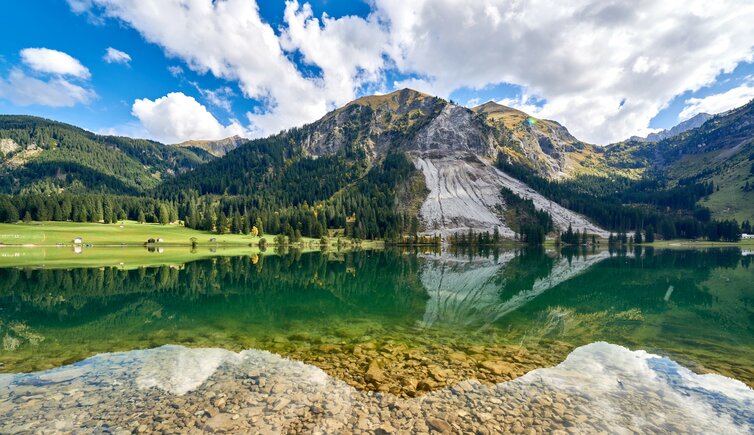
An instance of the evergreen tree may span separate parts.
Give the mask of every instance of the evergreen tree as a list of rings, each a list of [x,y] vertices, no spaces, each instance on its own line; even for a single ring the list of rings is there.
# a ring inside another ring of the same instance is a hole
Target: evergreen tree
[[[175,205],[171,203],[168,207],[169,217],[169,222],[177,222],[179,219],[179,214],[177,209]]]
[[[242,219],[242,233],[245,235],[249,235],[251,232],[250,218],[249,218],[248,214],[244,213],[244,214],[241,219]]]
[[[159,209],[158,217],[159,221],[159,223],[163,225],[167,225],[168,224],[170,219],[168,207],[164,204],[160,204]]]
[[[646,243],[653,243],[655,240],[654,228],[650,225],[645,229],[645,237]]]
[[[218,235],[219,234],[223,234],[226,232],[228,224],[226,214],[222,211],[220,211],[215,224],[215,229]]]
[[[233,235],[234,234],[239,234],[242,232],[243,226],[242,228],[241,215],[237,208],[233,214],[233,217],[231,227]]]
[[[215,226],[215,218],[211,209],[208,208],[204,211],[203,215],[201,229],[205,231],[212,231]]]
[[[88,212],[86,208],[83,204],[80,204],[78,209],[78,213],[76,217],[76,221],[79,222],[87,222],[88,218]]]
[[[139,209],[138,212],[137,222],[140,224],[146,223],[145,222],[146,220],[145,215],[142,209]]]
[[[106,200],[104,204],[103,205],[103,221],[106,225],[114,221],[112,206],[109,201]]]

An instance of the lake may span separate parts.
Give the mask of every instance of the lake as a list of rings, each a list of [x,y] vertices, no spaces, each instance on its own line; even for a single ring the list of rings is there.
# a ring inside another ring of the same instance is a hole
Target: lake
[[[698,432],[753,433],[754,424],[754,258],[737,249],[659,250],[638,248],[630,251],[568,250],[403,251],[315,252],[221,256],[158,266],[50,267],[0,267],[0,433],[85,428],[91,432],[186,431],[337,432],[342,431],[427,432],[498,431],[523,432]],[[0,265],[12,265],[13,252],[4,247]]]

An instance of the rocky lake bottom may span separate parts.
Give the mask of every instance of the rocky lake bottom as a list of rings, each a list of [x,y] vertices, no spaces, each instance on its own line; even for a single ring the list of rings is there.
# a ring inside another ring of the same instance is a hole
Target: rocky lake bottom
[[[754,314],[751,259],[737,250],[681,251],[628,251],[559,252],[527,251],[429,253],[377,252],[217,258],[178,265],[136,269],[98,268],[49,269],[0,268],[0,400],[0,433],[58,432],[113,433],[171,432],[356,433],[754,433]]]

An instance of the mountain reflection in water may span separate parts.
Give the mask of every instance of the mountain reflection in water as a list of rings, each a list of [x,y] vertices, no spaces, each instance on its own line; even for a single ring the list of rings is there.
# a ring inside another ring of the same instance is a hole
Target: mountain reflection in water
[[[0,325],[3,345],[0,355],[3,372],[28,372],[62,366],[99,353],[158,347],[167,344],[212,348],[268,350],[311,363],[357,387],[411,395],[416,383],[398,384],[411,375],[412,364],[395,362],[415,359],[422,376],[430,376],[433,364],[444,370],[423,391],[434,390],[471,376],[490,383],[516,377],[535,368],[559,363],[573,348],[601,340],[670,357],[697,372],[715,371],[753,385],[754,377],[751,361],[754,354],[754,313],[751,256],[742,256],[739,250],[659,251],[639,249],[635,252],[518,250],[514,251],[413,253],[386,251],[213,258],[179,265],[123,270],[118,268],[44,269],[0,268]],[[386,386],[367,379],[363,371],[375,357],[382,362]]]

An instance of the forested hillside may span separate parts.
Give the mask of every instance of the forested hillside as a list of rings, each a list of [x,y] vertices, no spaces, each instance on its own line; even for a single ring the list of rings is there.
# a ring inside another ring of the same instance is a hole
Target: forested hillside
[[[653,144],[640,141],[633,141],[607,146],[606,153],[616,161],[630,162],[631,166],[649,168],[654,178],[665,179],[670,186],[684,186],[692,184],[714,184],[714,190],[700,199],[699,205],[708,208],[716,219],[751,220],[754,216],[754,174],[752,167],[754,160],[754,101],[743,106],[713,117],[699,127]]]
[[[601,148],[579,141],[555,121],[537,120],[517,110],[489,102],[472,110],[408,89],[389,94],[361,98],[324,116],[318,122],[222,149],[228,153],[218,158],[193,145],[169,146],[152,141],[97,135],[69,125],[27,116],[0,116],[0,196],[0,220],[68,220],[92,222],[125,219],[162,223],[182,221],[189,227],[219,232],[283,234],[294,241],[302,236],[321,237],[336,228],[355,238],[379,238],[396,241],[416,240],[416,235],[487,233],[487,241],[497,234],[537,243],[577,226],[594,234],[644,232],[671,237],[735,240],[743,229],[748,231],[754,208],[754,103],[714,117],[699,127],[657,142],[629,141]]]
[[[100,136],[70,125],[31,116],[11,116],[1,115],[0,120],[0,192],[11,193],[52,191],[63,188],[70,191],[83,192],[94,191],[125,194],[139,194],[157,186],[160,181],[195,168],[214,157],[203,151],[167,146],[151,141],[111,136]]]

